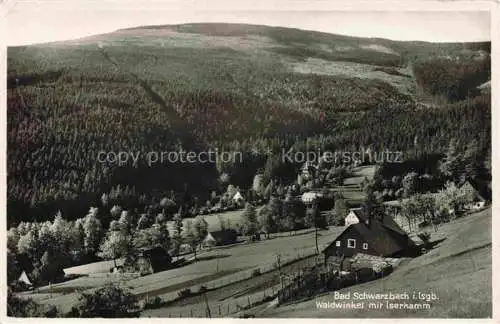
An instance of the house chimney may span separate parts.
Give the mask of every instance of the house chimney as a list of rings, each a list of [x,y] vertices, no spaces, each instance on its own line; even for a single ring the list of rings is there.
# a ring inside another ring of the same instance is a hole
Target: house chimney
[[[372,219],[372,214],[370,210],[368,210],[367,213],[365,221],[365,225],[368,227],[370,227]]]

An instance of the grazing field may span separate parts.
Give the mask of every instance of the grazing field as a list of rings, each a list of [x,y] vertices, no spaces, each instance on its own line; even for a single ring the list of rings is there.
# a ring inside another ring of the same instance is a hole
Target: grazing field
[[[491,208],[480,212],[471,214],[463,218],[446,224],[440,227],[437,232],[432,232],[432,239],[446,238],[432,250],[422,256],[418,257],[403,265],[388,277],[375,281],[343,289],[341,292],[398,293],[417,291],[423,293],[435,293],[438,299],[430,302],[430,309],[411,310],[407,309],[336,309],[319,309],[316,305],[317,301],[334,301],[333,292],[314,299],[264,311],[259,316],[268,317],[321,317],[325,318],[340,317],[357,317],[361,318],[376,317],[437,317],[441,318],[468,317],[478,318],[491,317],[492,309],[491,280],[492,276],[491,215]]]
[[[250,302],[254,302],[262,300],[264,296],[269,296],[278,291],[280,285],[279,272],[277,269],[250,278],[246,280],[229,284],[217,289],[207,291],[206,295],[209,305],[212,309],[217,311],[215,317],[225,316],[230,315],[238,310],[238,306],[246,306]],[[196,295],[171,303],[166,307],[144,311],[141,316],[150,317],[184,316],[206,317],[205,295]],[[286,264],[281,267],[281,274],[287,274],[296,273],[305,266],[314,264],[316,256],[310,256],[290,264]]]
[[[73,274],[84,275],[102,273],[109,273],[111,269],[115,266],[122,266],[124,262],[124,258],[120,258],[115,261],[111,260],[96,262],[91,263],[72,267],[64,269],[65,274],[68,275]]]
[[[21,296],[30,297],[44,304],[51,304],[59,307],[63,310],[68,311],[77,299],[80,292],[97,288],[111,282],[118,283],[142,298],[147,297],[159,296],[166,300],[171,300],[175,298],[179,290],[192,287],[197,288],[201,285],[205,285],[209,288],[221,286],[239,280],[248,278],[250,273],[255,269],[259,268],[262,272],[273,268],[279,255],[282,262],[296,258],[313,254],[315,250],[315,232],[304,232],[297,235],[276,237],[249,244],[240,244],[202,252],[199,256],[199,260],[182,267],[141,277],[136,277],[126,274],[98,274],[82,277],[55,285],[40,288],[37,292],[30,292],[22,293]],[[340,227],[336,227],[319,233],[318,241],[320,248],[329,243],[344,228]]]
[[[229,222],[230,226],[236,228],[238,224],[241,224],[242,220],[242,215],[245,209],[239,209],[239,210],[208,214],[206,215],[201,215],[206,221],[208,225],[208,231],[216,231],[221,229],[221,221],[224,221],[225,223]],[[171,234],[173,230],[173,222],[168,222],[168,228]],[[192,221],[195,218],[184,218],[183,220],[184,228],[186,228],[185,224],[190,220]]]
[[[369,180],[373,179],[376,169],[376,165],[369,165],[355,168],[351,177],[345,179],[343,186],[336,185],[332,185],[330,188],[332,191],[341,193],[349,206],[353,207],[358,206],[363,203],[364,197],[364,193],[362,187],[361,187],[365,177]]]

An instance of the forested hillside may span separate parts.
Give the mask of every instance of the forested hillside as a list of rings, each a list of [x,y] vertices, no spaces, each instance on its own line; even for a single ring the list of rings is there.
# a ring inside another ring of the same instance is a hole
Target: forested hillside
[[[301,165],[292,165],[284,172],[272,162],[283,148],[315,148],[342,150],[356,150],[363,146],[378,150],[401,150],[409,157],[446,153],[452,137],[464,145],[474,140],[483,160],[487,160],[490,144],[491,100],[489,94],[483,94],[476,88],[490,79],[489,43],[465,44],[438,44],[357,38],[291,29],[244,25],[193,24],[189,25],[142,27],[72,41],[12,48],[8,49],[8,220],[11,225],[23,220],[47,220],[60,209],[67,220],[83,217],[89,208],[100,204],[102,195],[112,192],[123,207],[137,208],[159,201],[173,190],[178,201],[205,197],[230,183],[245,188],[249,187],[256,172],[262,170],[285,181],[296,176],[295,170]],[[141,152],[177,150],[181,149],[200,151],[211,149],[245,152],[243,163],[233,164],[166,164],[150,166],[144,160],[120,166],[98,161],[99,152]],[[352,69],[318,74],[308,71],[311,58],[324,65],[349,63]],[[401,85],[410,90],[406,93],[400,91]]]

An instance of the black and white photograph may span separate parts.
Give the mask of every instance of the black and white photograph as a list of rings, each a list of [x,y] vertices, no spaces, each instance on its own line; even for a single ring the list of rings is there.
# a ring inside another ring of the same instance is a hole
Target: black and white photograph
[[[17,318],[466,318],[493,318],[492,249],[492,94],[492,57],[492,29],[498,27],[490,10],[454,9],[454,3],[427,10],[367,6],[342,10],[317,6],[314,0],[300,7],[276,1],[239,4],[220,1],[123,1],[5,1],[5,88],[4,160],[6,272],[3,284],[6,316]]]

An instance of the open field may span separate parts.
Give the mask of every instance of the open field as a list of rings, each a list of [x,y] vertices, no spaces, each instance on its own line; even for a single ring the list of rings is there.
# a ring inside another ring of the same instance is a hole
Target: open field
[[[245,209],[238,209],[240,210],[229,211],[225,212],[215,213],[204,215],[199,215],[205,219],[208,225],[208,231],[216,231],[221,229],[220,222],[223,221],[230,224],[231,227],[235,227],[239,224],[241,224],[242,219],[242,215]],[[183,220],[184,228],[186,228],[185,224],[190,220],[192,221],[195,218],[184,218]],[[173,227],[173,222],[168,222],[168,228],[171,234],[172,233]]]
[[[280,286],[279,271],[276,269],[257,276],[254,276],[246,280],[229,284],[217,289],[207,291],[206,295],[210,308],[217,311],[220,309],[220,313],[215,313],[216,317],[221,316],[229,316],[237,310],[237,305],[244,306],[261,300],[266,296],[270,296],[277,292]],[[143,311],[142,316],[146,317],[189,316],[204,317],[206,308],[205,299],[205,295],[196,295],[172,303],[165,307]],[[286,264],[281,267],[281,273],[285,274],[296,273],[305,266],[314,264],[316,256],[310,256],[290,264]]]
[[[395,293],[411,292],[435,293],[439,300],[430,301],[431,309],[419,310],[389,310],[385,308],[379,309],[316,309],[316,301],[335,301],[333,293],[326,294],[311,300],[296,303],[265,311],[260,315],[264,317],[356,317],[360,318],[377,317],[439,317],[443,318],[458,317],[490,317],[492,313],[491,279],[492,275],[491,254],[491,208],[485,210],[441,226],[437,232],[432,232],[432,239],[447,238],[428,253],[412,260],[399,268],[392,274],[385,278],[341,290],[340,292]]]
[[[411,78],[404,69],[394,70],[400,73],[399,75],[386,73],[379,69],[374,69],[373,65],[353,62],[333,62],[317,58],[309,58],[303,62],[293,62],[288,64],[288,66],[292,71],[300,73],[310,73],[330,75],[338,75],[352,77],[382,80],[394,86],[402,93],[407,94],[411,94],[415,92],[415,84]]]
[[[363,201],[364,197],[363,191],[359,188],[364,178],[372,179],[375,171],[375,165],[357,167],[354,171],[352,177],[345,179],[343,186],[335,186],[332,190],[340,192],[344,195],[344,197],[351,206],[359,205]],[[208,231],[216,231],[221,229],[220,225],[221,221],[228,222],[233,228],[242,222],[243,209],[238,210],[210,214],[206,215],[201,215],[208,224]],[[114,261],[102,261],[70,268],[65,270],[67,274],[80,274],[107,273],[114,265]],[[168,222],[168,228],[172,236],[174,223],[173,222]],[[278,233],[271,235],[275,237],[289,236],[289,233]],[[312,228],[298,231],[294,234],[312,232]],[[186,224],[190,219],[191,221],[195,218],[183,218],[184,229]],[[123,259],[117,259],[117,265],[123,264]],[[260,207],[256,210],[259,211]]]
[[[249,244],[239,244],[227,247],[222,247],[200,253],[198,261],[179,268],[135,278],[130,275],[108,274],[98,274],[79,278],[48,287],[41,287],[37,293],[31,292],[21,293],[22,296],[30,297],[42,303],[55,305],[67,311],[76,300],[80,292],[97,288],[111,282],[119,283],[140,297],[147,297],[159,296],[166,300],[171,300],[177,297],[177,291],[191,287],[196,291],[197,287],[204,285],[209,288],[221,286],[239,280],[248,278],[252,271],[258,267],[262,272],[273,268],[278,254],[283,262],[302,256],[313,254],[315,250],[315,233],[305,231],[300,234],[292,236],[282,236]],[[320,248],[331,241],[344,228],[336,227],[329,230],[320,232],[318,239]]]
[[[353,175],[350,177],[345,179],[343,186],[336,185],[332,185],[329,189],[335,192],[340,192],[343,196],[346,201],[351,207],[358,206],[363,202],[364,198],[364,193],[361,187],[363,181],[365,177],[369,180],[373,179],[376,169],[376,165],[359,166],[353,170]]]
[[[341,193],[345,200],[348,204],[350,206],[356,206],[361,205],[364,199],[364,194],[359,185],[355,184],[351,184],[353,185],[336,186],[330,190]]]
[[[353,177],[347,178],[344,182],[345,185],[355,184],[359,184],[358,185],[362,183],[364,178],[367,177],[369,181],[373,178],[377,167],[376,165],[369,165],[365,166],[361,166],[354,169],[353,173]]]
[[[120,258],[115,261],[109,260],[99,262],[95,262],[78,266],[76,266],[64,269],[65,274],[68,275],[73,274],[84,275],[102,273],[109,273],[110,269],[114,268],[115,264],[118,266],[122,266],[124,262],[124,258]]]

